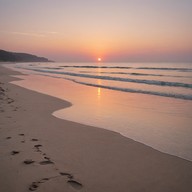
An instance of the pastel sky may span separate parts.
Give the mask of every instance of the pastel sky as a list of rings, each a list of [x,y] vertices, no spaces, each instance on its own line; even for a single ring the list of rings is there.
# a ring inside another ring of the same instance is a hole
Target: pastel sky
[[[106,61],[173,61],[192,62],[192,0],[0,0],[0,49],[3,49],[16,52],[26,52],[47,57],[50,59],[58,61],[93,61],[99,57]]]

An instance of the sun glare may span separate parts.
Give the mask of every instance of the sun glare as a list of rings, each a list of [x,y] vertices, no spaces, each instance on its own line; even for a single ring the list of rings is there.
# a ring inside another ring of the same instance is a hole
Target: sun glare
[[[99,63],[101,60],[101,58],[96,59],[98,60]]]

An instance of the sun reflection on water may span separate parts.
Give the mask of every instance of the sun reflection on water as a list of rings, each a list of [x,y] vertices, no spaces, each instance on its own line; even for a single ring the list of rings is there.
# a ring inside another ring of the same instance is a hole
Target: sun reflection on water
[[[97,95],[99,99],[101,95],[101,88],[97,88]]]
[[[101,96],[101,89],[99,86],[97,89],[97,94],[99,100]],[[98,79],[97,82],[98,86],[102,85],[101,79]],[[97,74],[100,75],[101,74],[101,70],[100,66],[97,70]]]

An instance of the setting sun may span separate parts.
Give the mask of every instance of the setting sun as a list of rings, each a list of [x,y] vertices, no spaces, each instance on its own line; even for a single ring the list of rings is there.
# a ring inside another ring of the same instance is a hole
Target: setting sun
[[[101,58],[96,59],[98,60],[99,63],[101,60]]]

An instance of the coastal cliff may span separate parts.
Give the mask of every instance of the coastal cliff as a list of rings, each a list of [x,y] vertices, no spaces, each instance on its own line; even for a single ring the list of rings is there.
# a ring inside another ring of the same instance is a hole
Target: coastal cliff
[[[42,57],[38,57],[38,56],[26,53],[21,53],[9,52],[4,50],[0,50],[0,61],[7,62],[51,62],[46,58]]]

